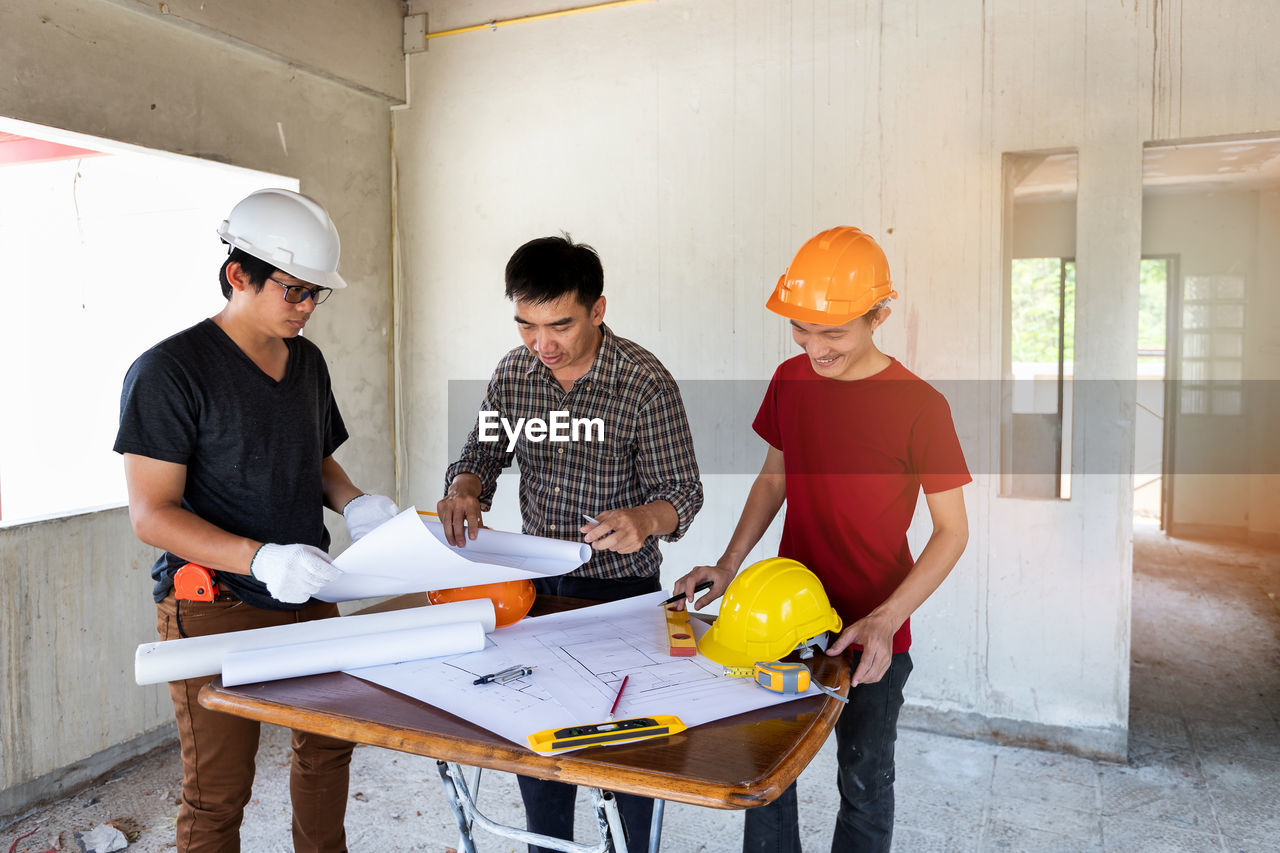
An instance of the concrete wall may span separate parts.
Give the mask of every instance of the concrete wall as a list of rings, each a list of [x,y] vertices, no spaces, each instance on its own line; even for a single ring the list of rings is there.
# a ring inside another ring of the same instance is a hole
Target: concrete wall
[[[354,437],[337,455],[362,487],[395,494],[388,372],[390,317],[390,108],[398,94],[392,67],[399,65],[401,6],[393,0],[355,4],[327,3],[323,20],[314,17],[314,3],[271,3],[275,27],[263,27],[251,1],[208,4],[198,25],[150,13],[144,4],[81,0],[12,0],[0,6],[0,115],[296,177],[303,190],[326,203],[343,237],[342,272],[351,286],[316,313],[307,334],[326,351],[340,405]],[[155,552],[134,539],[124,509],[0,529],[0,750],[0,816],[15,813],[35,800],[65,791],[167,737],[173,715],[163,687],[138,688],[131,677],[133,648],[155,638],[148,569]],[[290,47],[272,51],[254,47],[250,30]],[[337,548],[345,543],[345,528],[336,516],[329,517]],[[195,17],[196,3],[168,3],[169,8]],[[379,73],[356,66],[373,56]],[[301,69],[302,56],[325,74]],[[333,49],[338,41],[350,46],[346,54]]]
[[[215,4],[204,0],[107,0],[129,10],[161,17],[165,22],[250,51],[376,97],[400,104],[405,98],[404,64],[400,50],[404,4],[395,0],[362,0],[356,4],[345,0],[318,0],[263,3],[252,0],[221,0]]]
[[[780,3],[763,0],[667,0],[439,40],[410,60],[411,108],[395,118],[406,316],[403,359],[406,498],[434,504],[452,448],[439,424],[449,380],[486,378],[500,353],[517,341],[501,291],[502,267],[513,248],[530,237],[567,230],[598,248],[605,264],[609,323],[659,354],[678,379],[761,380],[793,350],[784,323],[761,308],[769,289],[804,238],[835,223],[858,224],[881,239],[902,297],[880,335],[881,347],[933,380],[998,378],[1002,345],[1002,151],[1078,150],[1076,377],[1127,380],[1134,376],[1142,212],[1141,155],[1147,140],[1240,133],[1280,127],[1279,55],[1280,10],[1268,2],[919,2]],[[973,527],[969,549],[951,578],[918,615],[910,715],[941,728],[1122,756],[1127,732],[1131,540],[1132,394],[1106,406],[1077,405],[1072,458],[1078,468],[1070,501],[1033,501],[998,497],[998,396],[985,386],[958,405],[961,437],[977,476],[966,492]],[[738,475],[708,471],[707,506],[685,541],[665,549],[667,583],[692,563],[714,560],[728,537],[757,459]],[[426,3],[432,31],[494,17],[491,3]],[[501,486],[495,523],[516,524],[513,481]],[[512,15],[544,7],[517,1],[501,9]],[[927,532],[927,519],[912,531],[918,548]]]
[[[1270,320],[1280,315],[1280,240],[1258,239],[1256,260],[1260,285],[1256,292],[1256,300],[1251,304],[1246,329],[1247,379],[1266,381],[1268,388],[1273,388],[1280,377],[1280,326]],[[1249,538],[1273,547],[1280,546],[1280,472],[1274,464],[1269,475],[1252,475],[1244,478],[1250,493]],[[1275,425],[1280,422],[1280,394],[1268,394],[1268,399],[1249,413],[1251,446],[1268,448],[1274,461],[1276,450]],[[1257,220],[1260,235],[1280,233],[1280,192],[1273,188],[1260,193]]]

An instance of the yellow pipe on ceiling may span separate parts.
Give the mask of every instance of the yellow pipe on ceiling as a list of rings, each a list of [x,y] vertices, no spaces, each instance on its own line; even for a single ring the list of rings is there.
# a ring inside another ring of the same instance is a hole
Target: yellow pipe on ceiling
[[[604,2],[590,5],[555,11],[522,16],[501,20],[496,20],[485,23],[439,31],[425,34],[425,40],[484,30],[494,30],[498,27],[519,23],[543,20],[587,12],[648,2],[653,0],[611,0],[611,2]]]

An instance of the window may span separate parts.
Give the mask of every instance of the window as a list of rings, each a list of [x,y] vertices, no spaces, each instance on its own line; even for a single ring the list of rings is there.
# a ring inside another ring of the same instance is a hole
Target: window
[[[1245,309],[1245,279],[1238,275],[1193,275],[1185,277],[1181,309],[1180,412],[1185,415],[1240,415],[1243,373]]]
[[[1063,498],[1070,497],[1072,385],[1074,345],[1075,271],[1076,154],[1072,152],[1005,154],[1005,244],[1006,264],[1005,387],[1002,423],[1001,495],[1016,497]]]
[[[219,310],[224,303],[216,275],[226,251],[215,231],[236,201],[254,189],[270,186],[298,189],[297,180],[140,148],[0,118],[0,253],[6,260],[6,274],[0,281],[0,396],[4,406],[0,424],[0,524],[124,503],[126,496],[120,459],[111,449],[116,430],[121,383],[128,366],[145,348]]]

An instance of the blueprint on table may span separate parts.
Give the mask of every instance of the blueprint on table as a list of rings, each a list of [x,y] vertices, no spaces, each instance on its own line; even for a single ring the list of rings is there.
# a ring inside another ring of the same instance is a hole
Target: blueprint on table
[[[334,562],[343,573],[315,593],[323,601],[339,601],[457,587],[460,582],[471,585],[546,577],[570,572],[591,558],[591,547],[580,541],[567,541],[481,528],[475,540],[467,540],[465,547],[449,546],[441,524],[410,507],[349,546]]]
[[[812,686],[806,694],[781,695],[759,688],[750,679],[725,677],[721,666],[704,657],[673,657],[668,654],[664,611],[657,605],[665,596],[657,593],[521,621],[492,633],[480,652],[348,671],[351,674],[424,701],[527,747],[527,735],[541,730],[604,721],[624,676],[629,679],[615,715],[618,719],[659,714],[675,714],[689,727],[818,693]],[[533,674],[505,684],[473,685],[474,678],[518,664],[536,666]],[[694,619],[695,634],[707,627]]]

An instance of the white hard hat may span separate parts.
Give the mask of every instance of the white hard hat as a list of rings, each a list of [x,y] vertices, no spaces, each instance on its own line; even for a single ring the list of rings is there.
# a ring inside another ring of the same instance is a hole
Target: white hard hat
[[[229,216],[218,228],[218,235],[229,244],[307,283],[337,289],[346,288],[346,283],[337,271],[340,253],[340,243],[337,231],[324,208],[310,197],[284,189],[270,188],[255,191],[236,204]]]

